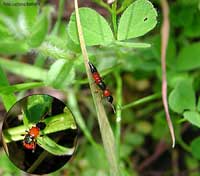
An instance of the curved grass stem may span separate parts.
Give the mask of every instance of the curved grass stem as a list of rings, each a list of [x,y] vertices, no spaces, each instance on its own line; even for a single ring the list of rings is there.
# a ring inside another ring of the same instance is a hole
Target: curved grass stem
[[[161,32],[161,56],[162,74],[162,97],[164,109],[165,110],[166,118],[170,132],[172,140],[172,148],[176,147],[175,146],[175,137],[174,130],[170,115],[168,106],[167,95],[167,81],[166,64],[166,57],[167,47],[168,43],[170,26],[169,19],[169,8],[167,0],[162,0],[161,3],[162,8],[163,12],[163,22]]]

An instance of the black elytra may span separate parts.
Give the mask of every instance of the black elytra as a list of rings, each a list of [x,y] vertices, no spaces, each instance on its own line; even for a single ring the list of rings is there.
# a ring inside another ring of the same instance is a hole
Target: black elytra
[[[92,73],[98,72],[97,71],[96,67],[92,64],[93,63],[88,62],[91,72]]]
[[[113,97],[111,95],[106,97],[108,102],[110,102],[112,105],[113,99]]]
[[[36,125],[36,127],[40,129],[41,130],[43,130],[46,126],[47,125],[43,122],[38,122]]]
[[[101,90],[106,90],[106,86],[104,82],[102,81],[100,82],[98,83],[100,84],[97,84]]]

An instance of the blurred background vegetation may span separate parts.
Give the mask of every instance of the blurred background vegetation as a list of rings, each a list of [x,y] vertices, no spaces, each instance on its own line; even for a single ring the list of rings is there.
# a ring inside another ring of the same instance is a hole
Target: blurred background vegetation
[[[137,49],[123,46],[102,46],[88,47],[89,58],[96,66],[112,92],[115,100],[121,85],[121,94],[124,107],[122,112],[120,144],[120,168],[122,175],[161,176],[167,175],[192,176],[200,176],[199,162],[200,156],[200,137],[198,139],[200,123],[200,69],[200,0],[172,0],[168,1],[170,9],[170,37],[167,52],[167,70],[169,101],[170,111],[176,134],[176,147],[172,150],[170,137],[161,98],[161,91],[160,30],[162,22],[162,13],[160,0],[151,0],[158,13],[158,22],[156,28],[143,37],[139,37],[138,41],[152,44],[150,48]],[[70,38],[67,29],[71,14],[75,9],[72,1],[54,0],[40,0],[40,6],[18,7],[11,7],[4,5],[5,0],[1,0],[0,10],[0,88],[1,102],[0,106],[1,124],[10,104],[23,97],[35,93],[47,93],[61,99],[69,106],[76,118],[81,129],[79,136],[78,148],[72,160],[64,167],[55,173],[49,175],[55,176],[60,175],[66,176],[77,175],[84,176],[97,175],[101,176],[108,175],[108,164],[103,149],[94,107],[86,76],[79,45],[75,44]],[[28,175],[16,168],[8,159],[1,146],[0,151],[0,175],[4,176],[17,175]],[[100,13],[111,24],[110,14],[100,0],[79,1],[79,6],[90,7]],[[116,130],[115,115],[110,106],[103,99],[112,128]],[[134,0],[118,0],[119,13],[118,18],[124,9],[131,4]],[[70,67],[67,61],[73,60]],[[133,102],[129,107],[124,106]]]

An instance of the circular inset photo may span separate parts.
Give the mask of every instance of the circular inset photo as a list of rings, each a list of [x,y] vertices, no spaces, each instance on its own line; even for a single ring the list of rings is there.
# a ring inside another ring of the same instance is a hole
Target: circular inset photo
[[[70,110],[66,106],[63,102],[53,97],[46,94],[39,94],[28,96],[18,101],[8,112],[4,121],[2,131],[2,135],[4,148],[10,160],[20,169],[28,173],[41,175],[42,174],[47,174],[55,171],[62,167],[72,156],[74,152],[76,147],[77,137],[78,131],[76,123],[72,114]]]

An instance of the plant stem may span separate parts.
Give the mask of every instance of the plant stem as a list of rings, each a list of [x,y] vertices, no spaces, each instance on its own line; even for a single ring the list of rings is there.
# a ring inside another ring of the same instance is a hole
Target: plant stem
[[[177,136],[176,139],[177,137],[177,141],[180,146],[186,151],[189,153],[191,153],[191,149],[189,145],[185,143],[183,139],[182,140],[181,136]]]
[[[94,2],[107,10],[111,13],[112,13],[112,10],[108,4],[101,0],[91,0]]]
[[[183,118],[179,120],[178,121],[179,124],[183,123],[187,121],[187,119]]]
[[[155,93],[155,94],[145,97],[135,101],[121,107],[123,108],[120,109],[124,110],[128,108],[133,107],[146,103],[154,100],[157,99],[161,98],[161,93]]]
[[[44,160],[49,154],[48,152],[44,150],[34,162],[31,166],[31,167],[27,169],[27,172],[30,173],[34,172],[38,167]]]
[[[65,112],[64,113],[49,117],[44,119],[43,122],[45,122],[46,126],[47,127],[43,130],[42,131],[45,135],[48,134],[53,133],[64,130],[69,129],[75,129],[77,128],[73,117],[70,111],[69,110]],[[29,122],[28,126],[22,125],[6,129],[3,130],[3,134],[5,143],[10,143],[10,142],[22,140],[25,137],[21,135],[23,135],[27,129],[27,128],[31,128],[31,127],[36,124],[30,123]]]
[[[74,91],[72,89],[68,89],[67,91],[68,95],[68,102],[69,106],[75,117],[77,123],[90,143],[94,146],[96,146],[97,145],[92,136],[86,125],[80,112],[78,106]]]
[[[161,58],[162,76],[162,99],[167,121],[171,136],[172,142],[172,148],[176,147],[175,146],[175,137],[174,130],[170,115],[169,110],[167,96],[167,81],[166,64],[166,55],[168,43],[169,37],[170,24],[169,17],[169,6],[167,0],[162,0],[161,3],[161,5],[163,13],[163,22],[161,30]]]
[[[112,5],[112,14],[111,12],[112,18],[112,22],[113,26],[114,34],[115,39],[117,39],[117,0],[115,0],[113,4]]]
[[[115,141],[114,137],[113,132],[110,125],[104,108],[101,101],[101,97],[99,93],[98,94],[94,92],[96,88],[95,84],[92,84],[92,76],[88,64],[89,60],[86,48],[81,24],[80,19],[78,8],[78,4],[77,0],[74,0],[76,17],[76,20],[78,32],[80,43],[82,53],[86,70],[87,76],[89,80],[89,83],[93,99],[97,113],[97,116],[101,134],[104,147],[106,154],[110,167],[109,166],[110,171],[110,175],[117,176],[119,176],[119,169],[116,157],[116,150]]]
[[[61,21],[63,14],[64,8],[65,0],[59,0],[58,15],[57,19],[56,24],[55,24],[51,34],[56,35],[57,35],[61,22]]]
[[[116,128],[115,133],[117,153],[118,165],[120,162],[120,144],[121,128],[121,122],[122,108],[121,110],[122,102],[122,80],[120,76],[120,72],[115,72],[115,77],[117,86],[116,95]]]
[[[130,2],[128,1],[130,0],[124,0],[121,6],[117,11],[117,15],[118,14],[122,12],[126,9]]]

